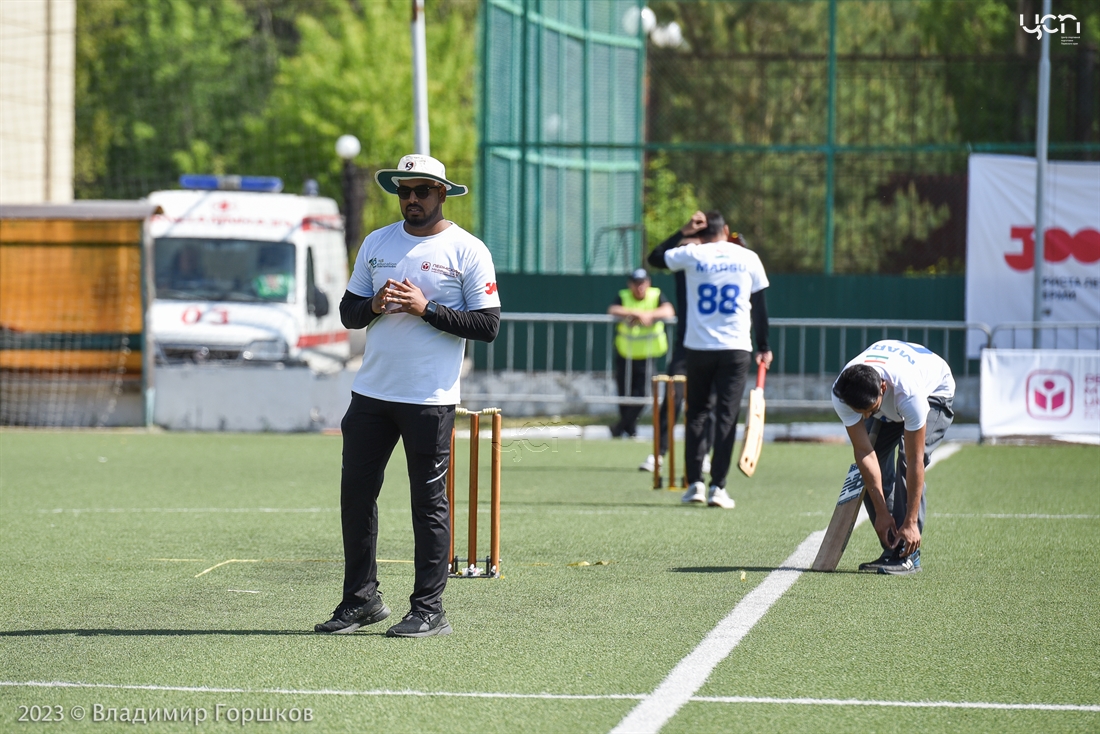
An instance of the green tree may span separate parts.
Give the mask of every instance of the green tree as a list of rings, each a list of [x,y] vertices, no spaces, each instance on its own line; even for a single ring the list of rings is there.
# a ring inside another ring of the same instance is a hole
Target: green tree
[[[77,7],[75,191],[78,197],[136,197],[172,183],[180,172],[222,172],[235,169],[240,151],[247,147],[244,120],[262,110],[269,90],[275,52],[273,38],[257,32],[242,5],[234,0],[82,0]]]
[[[692,186],[688,183],[680,182],[669,168],[668,155],[656,154],[647,162],[644,222],[648,248],[653,248],[680,228],[700,207]]]
[[[348,132],[359,136],[364,148],[356,163],[370,172],[393,165],[412,148],[411,44],[407,1],[398,0],[78,0],[75,185],[77,198],[136,198],[159,188],[172,188],[182,172],[278,175],[289,191],[297,191],[306,177],[318,179],[324,194],[342,199],[340,169],[334,146],[337,136]],[[476,151],[474,95],[477,0],[452,0],[446,3],[430,2],[427,20],[430,126],[432,154],[446,162],[451,178],[470,183]],[[364,224],[368,229],[393,221],[400,216],[396,201],[369,184]],[[472,228],[472,196],[448,202],[447,215]]]
[[[951,56],[953,62],[944,69],[950,105],[955,111],[962,139],[975,142],[1004,141],[1033,142],[1035,138],[1036,72],[1041,45],[1036,37],[1020,29],[1020,15],[1028,27],[1033,27],[1036,13],[1042,14],[1040,0],[922,0],[919,5],[918,26],[928,51]],[[1096,116],[1097,73],[1096,58],[1100,35],[1100,6],[1092,0],[1060,0],[1054,4],[1054,14],[1075,16],[1081,27],[1080,41],[1064,46],[1059,35],[1053,36],[1050,48],[1052,66],[1050,140],[1056,142],[1100,140],[1100,118]],[[1067,34],[1077,31],[1072,20],[1067,20]]]
[[[325,194],[341,199],[341,162],[332,150],[336,139],[345,132],[358,136],[363,148],[355,162],[370,174],[380,168],[394,167],[402,155],[413,151],[411,44],[408,5],[404,0],[371,0],[360,8],[332,0],[324,17],[298,16],[297,27],[301,40],[295,55],[282,57],[272,93],[263,113],[248,120],[250,137],[269,141],[268,145],[252,148],[247,159],[254,167],[281,172],[292,180],[315,177]],[[426,24],[430,138],[432,154],[444,162],[452,179],[468,183],[476,152],[474,92],[476,1],[465,0],[431,5]],[[396,199],[369,184],[363,225],[366,231],[401,218]],[[448,201],[447,216],[471,228],[473,206],[468,197]]]
[[[665,147],[667,164],[659,173],[690,184],[702,207],[721,209],[733,227],[745,232],[769,269],[779,272],[821,271],[826,233],[826,156],[822,148],[828,141],[829,100],[828,55],[829,2],[739,2],[653,2],[659,23],[679,22],[685,41],[681,48],[649,48],[648,139]],[[958,191],[966,160],[965,151],[921,151],[919,147],[989,141],[966,118],[980,90],[964,90],[971,98],[961,102],[951,84],[956,61],[938,51],[932,34],[948,37],[966,18],[965,3],[845,1],[837,4],[837,68],[835,142],[838,146],[876,147],[881,150],[835,154],[834,258],[837,272],[959,271],[963,266],[960,229],[948,223],[965,217],[965,198],[957,196],[949,204],[941,200],[943,191]],[[985,71],[981,84],[1014,100],[1020,80],[975,50],[974,57]],[[1003,34],[1010,38],[1017,23],[1014,16]],[[1010,140],[1003,130],[993,130],[997,140]],[[992,13],[988,23],[1007,20]],[[657,189],[649,171],[648,190]]]

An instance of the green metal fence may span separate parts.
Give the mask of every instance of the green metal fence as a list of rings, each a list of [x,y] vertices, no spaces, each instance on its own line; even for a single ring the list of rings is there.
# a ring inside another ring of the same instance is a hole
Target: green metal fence
[[[641,258],[642,130],[641,84],[644,59],[644,37],[638,23],[627,20],[639,14],[638,0],[485,0],[482,11],[482,53],[479,192],[481,232],[500,272],[596,274],[627,272]]]
[[[1024,0],[788,0],[654,0],[649,3],[656,25],[641,48],[625,29],[639,30],[633,3],[486,0],[483,11],[482,180],[482,231],[502,272],[533,273],[623,272],[633,264],[620,257],[617,271],[593,255],[603,226],[643,225],[650,240],[667,236],[695,207],[720,209],[772,272],[955,274],[965,271],[967,159],[971,151],[1034,155],[1038,42],[1020,28],[1019,15],[1037,9]],[[578,120],[630,107],[592,87],[593,78],[625,68],[602,65],[558,63],[569,44],[592,49],[609,38],[608,34],[636,54],[645,116],[638,144],[645,162],[644,215],[630,219],[631,209],[620,201],[631,188],[591,187],[583,159],[631,166],[640,160],[627,134],[583,137],[592,124],[571,123],[569,135],[551,119]],[[1100,74],[1096,45],[1100,16],[1094,1],[1061,0],[1058,13],[1072,13],[1083,23],[1080,41],[1052,47],[1051,157],[1074,159],[1100,158]],[[593,201],[604,203],[613,195],[618,216],[599,225],[591,220]],[[560,183],[561,155],[577,166],[575,184]]]

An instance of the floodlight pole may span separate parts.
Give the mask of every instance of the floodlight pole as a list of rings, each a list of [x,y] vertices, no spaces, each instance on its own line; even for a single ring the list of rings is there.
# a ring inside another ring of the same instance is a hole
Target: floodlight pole
[[[830,0],[828,11],[829,32],[828,52],[827,138],[825,147],[826,165],[826,182],[824,261],[823,265],[824,273],[830,275],[834,274],[835,258],[835,177],[836,136],[837,78],[837,54],[836,50],[837,32],[837,0]]]
[[[411,25],[413,76],[414,138],[414,153],[422,155],[430,155],[430,145],[428,119],[428,107],[426,69],[426,48],[424,10],[424,0],[412,0],[412,18]]]
[[[1045,214],[1045,196],[1047,164],[1049,116],[1050,76],[1050,34],[1043,30],[1041,41],[1041,55],[1039,67],[1036,146],[1036,209],[1034,242],[1033,322],[1035,322],[1032,347],[1036,349],[1041,348],[1041,329],[1038,324],[1043,320],[1043,281]],[[1043,18],[1039,24],[1045,29],[1046,17],[1051,14],[1051,0],[1043,0]]]

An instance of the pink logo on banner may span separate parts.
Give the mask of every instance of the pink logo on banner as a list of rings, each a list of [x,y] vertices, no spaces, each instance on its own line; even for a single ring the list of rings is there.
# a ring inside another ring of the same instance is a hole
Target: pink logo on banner
[[[1073,380],[1071,375],[1063,371],[1045,370],[1036,370],[1028,375],[1026,386],[1027,396],[1027,412],[1033,419],[1067,419],[1073,411]]]

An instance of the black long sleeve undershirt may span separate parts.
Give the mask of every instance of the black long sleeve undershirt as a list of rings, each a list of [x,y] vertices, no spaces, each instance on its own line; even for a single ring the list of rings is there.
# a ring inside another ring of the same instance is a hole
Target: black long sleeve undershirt
[[[497,307],[468,311],[459,311],[439,304],[435,316],[424,320],[434,327],[440,330],[463,338],[486,342],[493,342],[498,334],[501,309]]]
[[[470,311],[460,311],[438,304],[436,315],[424,320],[435,328],[462,338],[486,342],[493,342],[499,332],[500,308],[495,307]],[[371,299],[346,291],[341,301],[340,307],[341,321],[346,328],[353,329],[365,328],[377,318],[383,315],[374,313],[371,304]]]
[[[670,249],[674,248],[683,240],[684,236],[678,229],[674,234],[667,239],[652,250],[647,257],[647,262],[651,267],[656,268],[667,269],[667,265],[665,259],[665,253]]]
[[[340,306],[341,321],[344,327],[350,329],[361,329],[367,326],[381,314],[375,314],[371,307],[371,299],[360,296],[349,291],[345,291]]]
[[[762,352],[770,351],[769,344],[769,328],[768,313],[765,293],[767,289],[765,288],[750,295],[751,318],[755,335],[757,351]]]

